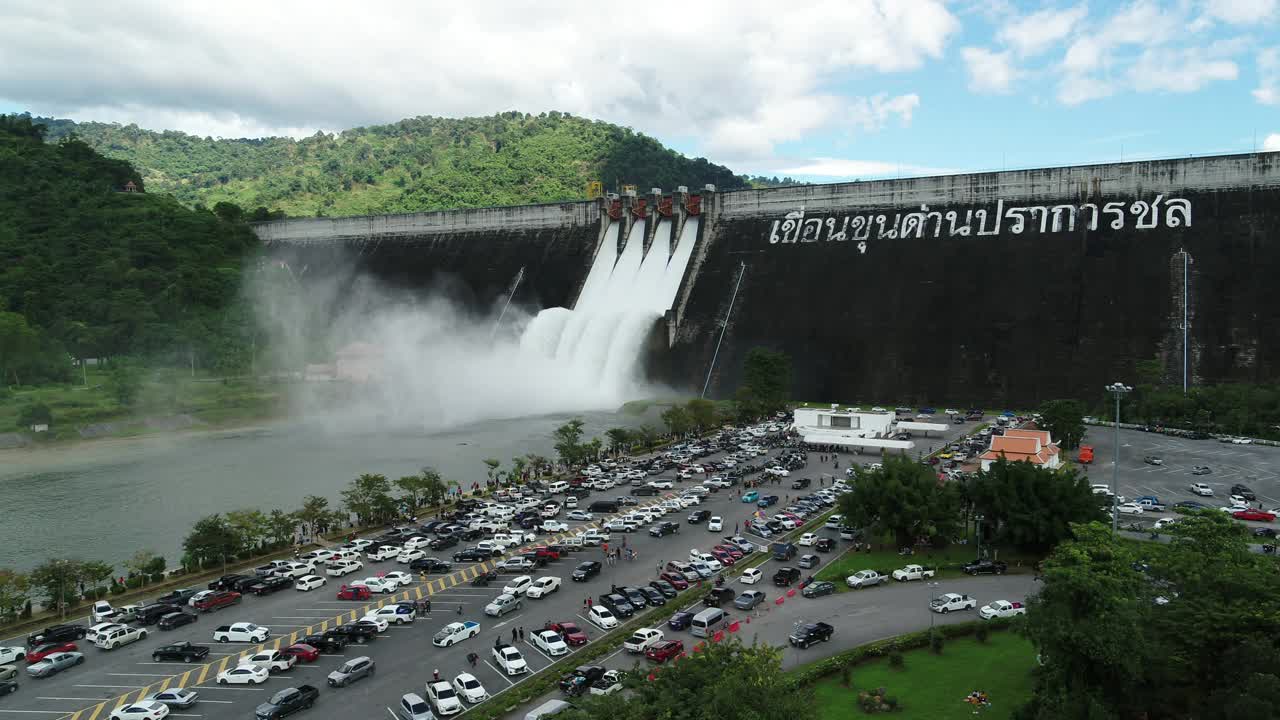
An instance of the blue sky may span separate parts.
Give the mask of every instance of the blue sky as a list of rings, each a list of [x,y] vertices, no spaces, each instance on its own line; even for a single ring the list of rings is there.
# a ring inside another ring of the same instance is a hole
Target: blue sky
[[[121,0],[69,10],[35,0],[12,0],[0,8],[0,110],[126,123],[224,137],[309,134],[421,115],[455,116],[558,110],[628,125],[691,155],[701,155],[741,172],[828,181],[1280,148],[1280,0],[1132,0],[1125,2],[1014,2],[1007,0],[836,0],[656,2],[646,6],[647,25],[583,2],[510,0],[438,5],[392,0],[370,7],[334,5],[321,14],[306,2],[178,4],[156,0]]]

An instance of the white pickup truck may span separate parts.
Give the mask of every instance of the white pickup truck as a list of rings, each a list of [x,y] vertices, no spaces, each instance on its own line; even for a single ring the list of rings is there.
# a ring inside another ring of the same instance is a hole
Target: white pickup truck
[[[432,640],[433,645],[440,647],[447,647],[479,634],[481,625],[475,621],[466,621],[450,623],[436,633]]]
[[[885,583],[887,580],[886,576],[880,574],[874,570],[861,570],[845,578],[848,587],[860,589],[875,586]]]
[[[393,560],[399,555],[401,548],[394,546],[384,545],[366,553],[366,558],[373,562],[378,562],[386,560]]]
[[[935,576],[935,571],[931,569],[926,569],[920,565],[916,564],[912,564],[893,571],[892,576],[895,581],[903,582],[931,578]]]
[[[264,650],[240,661],[243,663],[249,663],[267,668],[269,672],[279,672],[288,670],[293,667],[296,662],[296,656],[285,655],[278,650]]]
[[[1025,607],[1022,603],[1003,600],[998,600],[982,607],[979,612],[980,617],[984,619],[988,619],[1012,617],[1018,615],[1024,615],[1026,611]]]
[[[510,645],[500,644],[492,648],[492,655],[497,665],[508,675],[516,675],[528,672],[528,665],[518,650]]]
[[[954,611],[972,609],[976,607],[976,600],[969,596],[956,593],[946,593],[939,596],[932,601],[930,608],[933,612],[944,614]]]

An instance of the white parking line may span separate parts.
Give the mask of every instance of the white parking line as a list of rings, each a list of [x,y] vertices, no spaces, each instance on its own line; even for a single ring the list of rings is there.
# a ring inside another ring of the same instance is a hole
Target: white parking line
[[[516,684],[509,679],[508,680],[507,672],[499,670],[487,660],[481,660],[485,665],[489,667],[502,679],[507,682],[509,686]]]
[[[212,684],[205,684],[203,685],[197,685],[192,687],[203,689],[215,690],[255,691],[260,692],[265,690],[264,688],[252,687],[244,687],[228,685]]]
[[[326,615],[322,616],[272,616],[272,619],[329,619],[333,617],[332,615]]]
[[[128,686],[122,685],[111,685],[89,684],[78,684],[73,687],[90,688],[126,689],[139,689],[143,686],[130,685]]]
[[[0,709],[0,713],[12,713],[35,714],[47,714],[72,715],[79,710],[54,711],[46,710],[22,710]]]
[[[156,674],[148,673],[107,673],[107,675],[117,677],[170,677],[171,673]]]

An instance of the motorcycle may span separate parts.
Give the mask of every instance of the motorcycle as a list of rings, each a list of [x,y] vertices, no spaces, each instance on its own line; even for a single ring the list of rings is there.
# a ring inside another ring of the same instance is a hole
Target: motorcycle
[[[489,582],[496,579],[498,575],[496,571],[490,571],[480,575],[472,580],[472,585],[478,587],[488,586]]]
[[[1276,554],[1277,545],[1273,544],[1266,544],[1262,546],[1263,552],[1267,554]]]

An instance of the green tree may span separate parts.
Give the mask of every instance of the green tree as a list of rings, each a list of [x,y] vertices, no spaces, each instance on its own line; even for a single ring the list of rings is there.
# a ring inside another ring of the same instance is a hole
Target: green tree
[[[840,512],[856,526],[870,528],[875,535],[892,534],[898,547],[912,547],[918,538],[927,538],[936,543],[944,543],[955,536],[958,527],[960,502],[959,491],[954,483],[940,483],[933,469],[901,456],[884,458],[882,469],[870,470],[856,465],[852,490],[839,498]]]
[[[404,493],[403,499],[407,504],[411,512],[415,513],[426,501],[426,493],[430,480],[423,474],[403,476],[394,481],[395,486]]]
[[[1072,524],[1102,521],[1107,518],[1105,497],[1094,493],[1087,480],[1072,470],[1050,470],[1024,462],[1012,462],[1000,457],[987,471],[981,471],[966,487],[964,492],[974,512],[984,515],[984,527],[994,528],[997,542],[1036,552],[1043,552],[1069,537]]]
[[[330,518],[330,512],[328,499],[320,496],[309,495],[303,498],[302,508],[295,512],[296,516],[309,533],[313,535],[318,534],[323,523]]]
[[[749,423],[754,421],[764,414],[763,405],[753,388],[744,385],[739,387],[735,393],[734,403],[735,417],[739,423]]]
[[[718,422],[718,415],[715,403],[704,398],[695,398],[688,401],[686,407],[687,413],[695,430],[702,433],[714,428]]]
[[[266,519],[265,526],[267,535],[275,546],[283,546],[292,542],[299,524],[299,520],[295,514],[285,512],[279,509],[272,509]]]
[[[20,384],[19,368],[28,363],[36,352],[38,344],[38,333],[31,328],[23,315],[12,312],[0,312],[0,382],[7,378],[12,380],[15,385]]]
[[[561,462],[566,465],[577,465],[584,459],[584,449],[581,442],[584,424],[580,418],[576,418],[560,426],[553,432],[554,446]]]
[[[144,549],[137,551],[127,560],[123,564],[125,570],[126,570],[128,577],[141,577],[144,585],[151,574],[150,570],[154,565],[155,561],[159,556],[149,550]]]
[[[105,583],[114,577],[114,566],[108,563],[100,561],[86,561],[81,564],[80,578],[87,587],[88,592],[97,587],[105,587]]]
[[[423,494],[425,503],[432,506],[439,506],[443,504],[448,492],[449,487],[457,484],[452,481],[444,481],[438,471],[431,467],[422,467],[421,474],[423,481]]]
[[[142,388],[142,371],[133,360],[121,358],[112,361],[109,384],[113,396],[122,407],[129,407],[133,406]]]
[[[221,561],[224,567],[228,557],[234,557],[241,544],[240,539],[225,519],[219,513],[200,518],[183,541],[183,548],[187,558],[199,565],[214,561]]]
[[[626,428],[617,427],[606,430],[606,436],[608,439],[610,451],[616,453],[623,451],[629,444],[632,440],[632,432]]]
[[[658,444],[659,436],[657,430],[650,425],[644,424],[636,432],[636,437],[641,446],[648,450],[650,450]]]
[[[9,568],[0,568],[0,623],[15,622],[30,596],[31,588],[28,575]]]
[[[52,610],[63,611],[67,607],[76,603],[79,597],[78,586],[84,576],[84,562],[78,559],[68,558],[58,558],[45,561],[33,569],[28,576],[31,589],[35,591],[45,607]]]
[[[749,389],[751,398],[762,415],[786,410],[790,404],[792,380],[792,365],[790,356],[785,353],[760,347],[749,349],[744,361],[742,386]]]
[[[231,511],[225,513],[225,521],[238,540],[237,554],[255,553],[261,550],[264,546],[270,530],[267,516],[260,510],[251,508]]]
[[[34,404],[23,407],[19,414],[17,426],[24,429],[38,424],[52,425],[53,419],[52,413],[49,407],[42,403],[34,403]]]
[[[501,481],[503,477],[503,473],[500,469],[501,461],[494,458],[488,458],[483,460],[486,467],[486,475],[490,481],[496,483]]]
[[[680,437],[689,433],[693,427],[693,423],[689,413],[684,406],[675,405],[670,407],[666,410],[662,412],[660,417],[667,428],[669,433],[675,436]]]
[[[358,519],[361,524],[369,524],[389,522],[396,516],[396,502],[391,493],[391,484],[385,476],[378,474],[363,474],[352,481],[349,488],[341,492],[344,504]]]
[[[1076,400],[1054,400],[1043,403],[1038,411],[1041,417],[1037,424],[1041,429],[1049,431],[1052,439],[1059,443],[1061,448],[1068,450],[1077,448],[1084,436],[1086,430],[1083,420],[1085,409],[1083,403]]]

